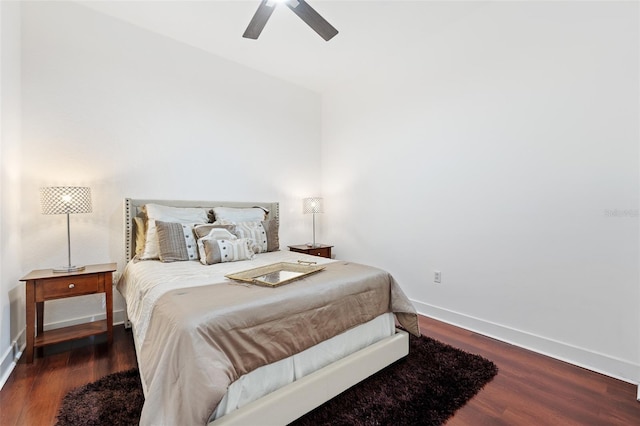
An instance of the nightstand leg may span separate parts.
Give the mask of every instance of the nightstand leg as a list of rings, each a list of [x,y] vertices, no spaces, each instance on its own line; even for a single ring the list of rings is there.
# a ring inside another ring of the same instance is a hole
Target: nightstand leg
[[[105,289],[106,309],[107,331],[107,337],[109,345],[111,345],[113,341],[113,303],[112,298],[113,289],[112,272],[105,273]]]
[[[41,302],[36,302],[36,336],[41,336],[44,332],[43,323],[44,325],[44,308],[45,302],[43,301]],[[43,357],[43,347],[39,346],[35,351],[39,357]]]
[[[40,335],[43,333],[44,313],[44,302],[36,302],[36,310],[37,328],[36,327],[37,334],[35,335]]]
[[[26,344],[25,355],[27,363],[32,363],[34,356],[35,320],[35,281],[30,280],[25,283],[26,293]]]

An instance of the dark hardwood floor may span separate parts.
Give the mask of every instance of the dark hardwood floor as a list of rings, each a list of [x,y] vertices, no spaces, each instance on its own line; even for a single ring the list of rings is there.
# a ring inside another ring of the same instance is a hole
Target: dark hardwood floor
[[[496,378],[448,421],[447,426],[471,425],[640,425],[640,403],[636,401],[636,387],[632,385],[462,329],[420,316],[420,325],[424,334],[469,352],[481,355],[495,362],[500,370]],[[107,374],[137,366],[131,333],[118,325],[114,330],[114,343],[110,348],[100,336],[45,348],[43,356],[37,355],[32,365],[20,361],[0,393],[0,426],[54,424],[61,399],[69,390],[97,379]]]
[[[624,425],[640,425],[640,402],[636,401],[636,386],[481,335],[421,316],[420,325],[424,334],[460,349],[486,357],[495,363],[499,369],[498,375],[466,405],[462,408],[447,422],[447,426],[468,425]]]
[[[0,392],[0,426],[26,426],[53,425],[62,399],[70,389],[92,382],[110,373],[129,369],[137,365],[133,341],[131,333],[122,326],[114,326],[113,346],[106,345],[106,336],[96,336],[42,348],[43,354],[36,353],[33,364],[26,364],[23,356]]]

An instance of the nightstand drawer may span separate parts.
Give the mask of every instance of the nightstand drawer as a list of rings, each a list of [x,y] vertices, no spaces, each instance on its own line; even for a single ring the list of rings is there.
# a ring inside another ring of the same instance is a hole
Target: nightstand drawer
[[[332,247],[334,246],[320,244],[316,248],[309,245],[294,245],[288,246],[291,251],[301,253],[328,258],[332,258]]]
[[[38,280],[36,283],[35,293],[36,301],[42,301],[50,299],[62,298],[87,294],[92,294],[102,290],[100,284],[100,279],[103,275],[84,275],[80,276],[69,276],[57,278],[51,278],[44,280]]]
[[[330,258],[331,256],[331,248],[329,247],[325,247],[323,248],[311,248],[308,250],[308,254],[321,257]]]

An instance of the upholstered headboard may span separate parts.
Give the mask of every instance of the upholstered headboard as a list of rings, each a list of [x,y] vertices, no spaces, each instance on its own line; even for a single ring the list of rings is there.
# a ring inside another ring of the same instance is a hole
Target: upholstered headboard
[[[166,206],[179,207],[209,208],[218,207],[233,207],[237,208],[258,207],[262,207],[268,211],[267,219],[279,219],[279,202],[240,202],[218,201],[198,201],[176,200],[160,200],[136,199],[126,198],[124,206],[125,226],[125,244],[126,264],[134,257],[136,250],[136,231],[134,217],[142,217],[142,207],[146,204],[157,204]]]

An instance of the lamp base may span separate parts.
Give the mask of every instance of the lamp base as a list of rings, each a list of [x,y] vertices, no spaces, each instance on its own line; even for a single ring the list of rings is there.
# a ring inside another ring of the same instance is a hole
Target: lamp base
[[[85,266],[63,266],[65,267],[61,267],[53,268],[53,272],[56,273],[61,273],[76,272],[81,271],[85,269]]]

